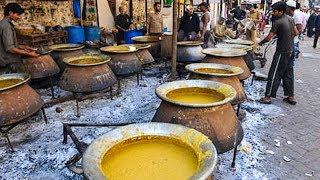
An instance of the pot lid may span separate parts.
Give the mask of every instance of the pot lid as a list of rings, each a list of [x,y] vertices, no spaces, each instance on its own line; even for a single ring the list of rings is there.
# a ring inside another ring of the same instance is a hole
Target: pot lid
[[[248,51],[252,50],[252,46],[248,45],[238,44],[229,44],[223,43],[219,43],[215,46],[218,48],[220,48],[231,49],[229,48],[234,49],[242,49],[246,51]]]
[[[143,43],[148,43],[157,42],[161,40],[161,37],[157,36],[138,36],[131,38],[134,42],[135,41]]]
[[[190,128],[181,125],[165,123],[149,122],[151,123],[137,123],[119,127],[112,130],[94,140],[88,147],[83,155],[82,164],[85,176],[87,178],[90,180],[102,180],[106,179],[101,169],[100,165],[104,156],[106,152],[119,143],[127,140],[143,136],[158,136],[163,137],[174,138],[180,140],[188,145],[198,153],[201,159],[199,159],[200,161],[199,167],[196,173],[188,179],[195,180],[200,179],[204,179],[210,176],[212,172],[215,168],[217,163],[217,152],[215,147],[211,141],[205,135],[200,132]]]
[[[136,52],[137,50],[137,48],[133,46],[123,45],[125,46],[109,46],[100,48],[101,51],[109,53],[129,53]]]
[[[229,85],[222,83],[213,81],[205,80],[181,80],[179,81],[175,81],[163,84],[156,88],[155,92],[158,97],[163,100],[177,105],[189,107],[209,107],[222,105],[232,101],[236,96],[236,92],[234,88]],[[167,97],[167,93],[174,90],[178,89],[182,89],[183,88],[206,88],[217,91],[219,93],[223,94],[225,98],[221,101],[203,104],[196,104],[186,103],[175,101]]]
[[[31,76],[29,74],[23,73],[14,73],[10,74],[6,74],[0,75],[0,81],[2,80],[19,79],[19,81],[11,85],[4,87],[0,87],[0,91],[4,91],[20,85],[25,83],[30,80]]]
[[[252,45],[255,43],[252,41],[247,40],[235,39],[228,40],[230,39],[226,40],[224,40],[224,42],[232,44],[239,44],[248,45]]]
[[[54,44],[56,45],[52,45],[48,47],[54,51],[61,51],[59,52],[68,51],[72,51],[82,49],[84,48],[84,45],[80,44]]]
[[[196,46],[201,45],[204,43],[200,41],[180,41],[182,42],[177,42],[177,45],[184,46]]]
[[[151,47],[151,45],[149,44],[124,44],[119,46],[132,46],[138,49],[138,50],[147,49]]]
[[[79,66],[83,67],[88,66],[92,66],[104,64],[110,61],[112,59],[109,56],[105,55],[94,55],[87,54],[77,57],[73,57],[65,58],[64,57],[63,62],[71,66]],[[78,63],[75,63],[76,62]]]
[[[234,57],[243,56],[247,54],[247,52],[241,49],[234,49],[218,48],[209,48],[202,50],[202,53],[208,55],[222,57]]]
[[[228,77],[235,76],[242,74],[244,71],[243,69],[239,67],[222,64],[210,63],[191,63],[193,64],[188,64],[185,68],[190,71],[197,74],[207,75],[216,76]],[[227,74],[223,73],[216,72],[202,71],[197,71],[197,69],[217,69],[230,71],[232,72]]]

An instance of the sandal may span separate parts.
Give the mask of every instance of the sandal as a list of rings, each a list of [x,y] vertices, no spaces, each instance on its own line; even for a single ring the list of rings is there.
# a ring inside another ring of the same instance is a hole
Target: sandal
[[[296,105],[297,102],[294,100],[290,100],[290,98],[288,97],[286,98],[284,98],[283,101],[292,105]]]
[[[256,101],[262,104],[271,104],[271,100],[269,101],[267,101],[263,98],[260,99]]]

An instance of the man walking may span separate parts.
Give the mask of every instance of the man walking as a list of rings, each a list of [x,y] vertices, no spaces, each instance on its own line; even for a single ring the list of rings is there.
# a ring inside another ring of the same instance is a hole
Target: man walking
[[[313,30],[315,33],[314,41],[313,46],[313,48],[316,48],[318,39],[320,35],[320,15],[317,15],[315,22],[315,28],[314,26]]]
[[[293,40],[296,33],[294,29],[294,23],[292,18],[286,15],[286,2],[278,2],[274,4],[273,3],[272,8],[274,19],[271,30],[270,31],[266,38],[265,38],[258,44],[261,45],[269,41],[275,34],[278,37],[276,51],[273,57],[273,59],[268,75],[268,80],[266,88],[265,97],[257,101],[264,104],[271,104],[271,98],[276,96],[277,91],[282,79],[283,83],[284,95],[288,97],[282,99],[288,103],[293,105],[297,104],[294,98],[294,85],[293,62],[293,57],[292,59],[294,45]]]

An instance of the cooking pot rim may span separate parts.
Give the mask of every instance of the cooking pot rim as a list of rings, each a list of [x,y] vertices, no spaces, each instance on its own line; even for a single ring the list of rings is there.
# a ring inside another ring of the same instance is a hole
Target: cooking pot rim
[[[254,42],[249,40],[245,40],[231,39],[228,39],[224,40],[224,42],[232,44],[240,44],[249,45],[253,45],[254,43]]]
[[[158,42],[162,40],[161,37],[157,36],[136,36],[131,38],[133,41],[147,43],[151,43]],[[145,41],[142,39],[147,37],[151,38],[155,38],[154,39],[147,41]]]
[[[249,51],[253,49],[253,46],[251,45],[239,44],[223,43],[219,43],[215,46],[218,48],[228,48],[237,49],[241,49],[247,51]]]
[[[221,57],[238,57],[243,56],[247,54],[247,51],[240,49],[233,49],[217,48],[206,48],[208,49],[203,49],[201,52],[204,54],[212,56]],[[213,51],[223,51],[227,53],[221,53],[217,54]],[[229,54],[226,52],[234,52],[234,54]]]
[[[188,107],[202,108],[203,107],[210,107],[222,105],[230,102],[236,98],[236,91],[232,86],[222,83],[214,81],[206,80],[178,80],[180,81],[175,81],[166,83],[161,85],[156,88],[155,92],[158,97],[163,100],[177,105]],[[224,100],[212,103],[202,104],[191,104],[179,102],[170,99],[166,97],[166,94],[171,91],[180,88],[186,88],[188,87],[201,87],[213,89],[219,92],[220,93],[224,94],[225,97]],[[226,89],[228,90],[223,90]]]
[[[10,74],[6,74],[0,75],[0,79],[11,79],[15,78],[22,79],[24,80],[20,82],[11,86],[6,87],[4,88],[0,88],[0,92],[3,91],[16,87],[25,83],[29,81],[31,77],[32,76],[26,73],[12,73]]]
[[[151,45],[149,44],[123,44],[118,46],[131,46],[135,47],[138,51],[143,49],[147,49],[151,47]]]
[[[97,55],[86,54],[76,57],[68,57],[63,59],[63,62],[68,65],[73,66],[78,66],[82,67],[93,66],[104,64],[110,61],[112,59],[109,56],[105,55]],[[71,61],[80,59],[84,59],[82,58],[99,58],[103,60],[104,61],[96,63],[88,64],[73,64],[69,62]]]
[[[110,48],[114,47],[112,46],[108,46],[100,48],[100,51],[107,53],[118,54],[122,54],[133,53],[137,51],[139,50],[135,47],[133,46],[125,46],[128,47],[128,50],[124,51],[110,50]],[[122,47],[126,45],[124,45],[120,46],[122,45],[119,46]],[[132,47],[134,48],[129,48]]]
[[[193,64],[188,64],[185,68],[189,71],[196,74],[207,75],[211,76],[228,77],[236,76],[241,74],[245,71],[242,68],[235,66],[228,65],[215,63],[191,63]],[[198,68],[213,68],[229,70],[233,72],[234,73],[226,74],[217,73],[213,73],[199,72],[194,70]]]
[[[181,46],[198,46],[204,44],[203,42],[199,41],[181,41],[176,43],[178,44],[176,45]]]
[[[85,46],[81,44],[55,44],[48,47],[53,50],[54,52],[58,52],[73,51],[83,49]],[[72,48],[64,49],[57,49],[62,47],[70,47]]]
[[[207,154],[207,156],[203,158],[203,160],[197,172],[191,177],[189,179],[195,180],[201,179],[205,179],[210,176],[216,167],[217,163],[217,151],[214,145],[205,135],[200,132],[190,128],[180,125],[176,124],[153,122],[147,123],[140,123],[132,124],[116,128],[102,135],[94,140],[89,146],[86,150],[83,156],[82,161],[83,168],[85,176],[89,179],[106,179],[100,169],[100,165],[103,157],[107,151],[116,145],[120,142],[137,137],[146,136],[161,136],[175,138],[180,139],[186,141],[192,142],[193,146],[199,146],[194,148],[200,149],[202,153],[203,152],[210,151],[211,153]],[[203,141],[199,144],[199,142],[196,142],[195,137],[204,137]]]

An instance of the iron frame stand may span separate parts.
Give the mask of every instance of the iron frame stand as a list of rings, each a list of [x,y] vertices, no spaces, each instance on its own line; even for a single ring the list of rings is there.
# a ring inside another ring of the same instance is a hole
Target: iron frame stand
[[[20,121],[12,124],[0,127],[0,133],[1,133],[3,137],[5,137],[12,152],[14,152],[14,150],[8,135],[9,131],[11,130],[21,123],[25,120],[27,119],[27,118],[25,119]],[[48,123],[44,108],[45,107],[41,107],[41,109],[43,116],[44,119],[46,124]]]
[[[77,174],[83,175],[83,171],[82,167],[77,167],[73,168],[78,161],[82,158],[83,154],[88,146],[89,145],[85,143],[80,141],[75,134],[72,129],[72,127],[115,127],[127,125],[133,123],[104,123],[100,124],[92,123],[63,123],[63,144],[67,144],[68,137],[69,135],[71,139],[75,145],[75,147],[78,151],[78,153],[76,154],[68,160],[65,164],[68,169],[73,172]],[[76,168],[78,171],[77,173],[75,170]],[[86,179],[84,175],[84,179]]]

